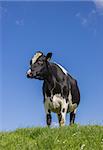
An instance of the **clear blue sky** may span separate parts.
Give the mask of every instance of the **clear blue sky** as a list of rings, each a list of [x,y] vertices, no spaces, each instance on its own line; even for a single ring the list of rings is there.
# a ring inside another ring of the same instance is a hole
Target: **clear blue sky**
[[[42,87],[42,81],[35,80],[31,80],[26,78],[26,72],[29,66],[29,61],[33,55],[37,50],[41,50],[45,54],[48,52],[53,52],[52,60],[63,65],[77,80],[80,88],[81,96],[81,102],[78,108],[76,122],[83,125],[88,124],[103,124],[103,9],[102,4],[97,4],[93,1],[89,2],[84,2],[79,2],[0,2],[0,26],[2,33],[1,41],[2,49],[0,49],[0,53],[2,54],[2,68],[0,76],[1,76],[2,86],[1,90],[2,94],[0,98],[1,109],[0,110],[1,114],[0,115],[1,122],[0,123],[0,130],[13,130],[19,127],[45,126],[45,113],[43,104]],[[53,122],[57,122],[56,114],[53,114]],[[66,122],[69,124],[69,114]]]

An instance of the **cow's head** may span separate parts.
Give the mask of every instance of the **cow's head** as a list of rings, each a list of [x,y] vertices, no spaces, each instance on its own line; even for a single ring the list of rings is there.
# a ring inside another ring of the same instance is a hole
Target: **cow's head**
[[[28,71],[27,72],[27,77],[29,78],[33,78],[41,80],[45,80],[44,79],[47,74],[48,70],[48,62],[51,58],[52,57],[52,53],[48,53],[45,57],[45,54],[44,56],[42,52],[36,52],[36,53],[30,61],[30,67]]]

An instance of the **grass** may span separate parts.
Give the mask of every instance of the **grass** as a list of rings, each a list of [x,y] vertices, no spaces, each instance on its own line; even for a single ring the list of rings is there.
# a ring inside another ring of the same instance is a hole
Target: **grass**
[[[0,132],[0,150],[103,150],[103,126],[96,126],[98,125],[92,126],[84,126],[75,125],[71,126],[67,126],[59,128],[39,128],[41,127],[35,128],[30,128],[18,129],[14,131],[10,132]]]

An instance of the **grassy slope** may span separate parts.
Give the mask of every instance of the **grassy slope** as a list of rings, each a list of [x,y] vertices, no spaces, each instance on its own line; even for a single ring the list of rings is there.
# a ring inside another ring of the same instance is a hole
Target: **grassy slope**
[[[4,132],[0,133],[0,150],[103,150],[103,126],[83,126],[75,125],[71,127],[52,128],[51,129],[47,128],[33,128],[17,129],[16,131],[12,132]]]

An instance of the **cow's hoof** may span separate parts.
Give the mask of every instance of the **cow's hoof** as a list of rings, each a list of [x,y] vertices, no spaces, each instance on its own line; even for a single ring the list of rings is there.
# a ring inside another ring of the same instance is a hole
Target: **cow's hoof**
[[[60,122],[60,127],[62,127],[66,124],[65,123],[63,118]]]

